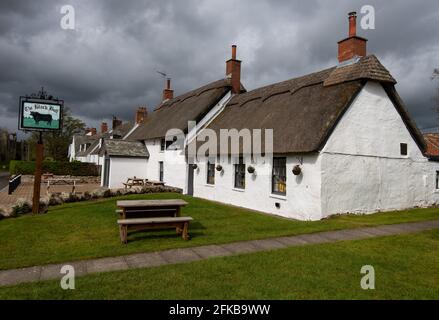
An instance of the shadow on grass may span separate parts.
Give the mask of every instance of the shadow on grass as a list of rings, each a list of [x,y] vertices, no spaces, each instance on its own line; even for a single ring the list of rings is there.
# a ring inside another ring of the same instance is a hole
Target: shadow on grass
[[[128,234],[128,243],[132,242],[152,240],[169,239],[176,239],[181,238],[181,234],[177,234],[174,228],[170,228],[166,229],[162,229],[143,231],[130,231]],[[190,224],[189,229],[189,233],[190,239],[192,239],[203,236],[206,234],[200,230],[205,230],[207,229],[204,225],[199,222],[195,222]]]

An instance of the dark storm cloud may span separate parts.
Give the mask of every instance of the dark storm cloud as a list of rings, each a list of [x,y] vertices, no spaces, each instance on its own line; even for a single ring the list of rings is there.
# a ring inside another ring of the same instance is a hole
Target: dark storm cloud
[[[76,13],[76,30],[60,29],[60,8],[62,3],[58,1],[0,1],[0,125],[14,129],[19,96],[37,91],[43,85],[51,93],[64,99],[73,112],[93,126],[116,115],[126,120],[132,120],[136,106],[147,105],[151,108],[159,102],[164,81],[155,70],[165,71],[171,76],[176,95],[224,76],[225,60],[229,58],[230,44],[238,44],[238,57],[243,60],[242,82],[249,89],[319,70],[337,64],[337,41],[347,35],[347,12],[354,10],[359,12],[362,5],[374,5],[376,12],[376,30],[359,30],[359,34],[368,38],[368,51],[377,55],[398,81],[397,88],[420,127],[429,127],[439,125],[433,110],[436,83],[430,80],[433,69],[439,67],[439,5],[436,0],[424,1],[395,0],[391,1],[261,1],[210,1],[192,0],[168,1],[97,1],[71,0],[65,2],[74,6]]]

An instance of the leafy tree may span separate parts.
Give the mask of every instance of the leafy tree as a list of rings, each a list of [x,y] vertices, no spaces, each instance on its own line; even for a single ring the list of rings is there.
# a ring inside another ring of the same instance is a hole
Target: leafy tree
[[[43,141],[45,149],[45,157],[48,158],[59,161],[63,161],[67,160],[69,146],[72,140],[73,135],[78,134],[84,133],[85,129],[85,123],[81,120],[72,116],[70,111],[68,107],[63,107],[63,127],[61,131],[47,132],[43,132]],[[38,142],[39,136],[39,132],[33,132],[31,136],[28,141],[31,146],[31,150],[34,151],[35,150],[34,145]]]

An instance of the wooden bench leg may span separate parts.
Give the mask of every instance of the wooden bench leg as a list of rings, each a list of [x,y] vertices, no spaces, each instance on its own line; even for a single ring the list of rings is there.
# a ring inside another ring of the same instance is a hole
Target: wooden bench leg
[[[176,232],[178,235],[182,234],[183,230],[181,227],[176,227]]]
[[[120,227],[120,237],[121,241],[123,244],[127,244],[127,226],[122,225],[118,226]]]
[[[187,222],[185,222],[183,226],[182,236],[183,240],[189,240],[188,229],[188,227],[189,223]]]

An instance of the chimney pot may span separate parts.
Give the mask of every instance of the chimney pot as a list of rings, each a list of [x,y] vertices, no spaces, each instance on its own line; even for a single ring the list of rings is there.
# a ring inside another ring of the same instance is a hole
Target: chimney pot
[[[235,60],[236,60],[236,50],[237,46],[236,45],[232,45],[232,59]]]
[[[351,12],[348,14],[349,20],[349,37],[353,37],[356,36],[356,12]]]

